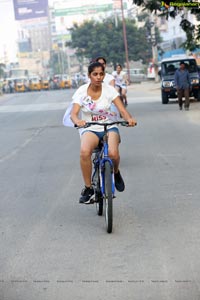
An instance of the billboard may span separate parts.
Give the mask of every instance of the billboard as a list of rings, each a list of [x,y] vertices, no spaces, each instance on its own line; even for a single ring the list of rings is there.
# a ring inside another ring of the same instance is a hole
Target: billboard
[[[13,0],[14,9],[15,17],[16,20],[25,20],[34,18],[38,18],[43,17],[48,15],[48,0]]]

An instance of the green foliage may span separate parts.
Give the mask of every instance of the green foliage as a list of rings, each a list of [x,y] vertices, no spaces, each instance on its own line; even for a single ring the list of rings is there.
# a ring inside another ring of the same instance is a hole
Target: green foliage
[[[144,6],[144,10],[150,10],[151,12],[154,11],[160,10],[161,4],[161,0],[160,1],[158,0],[133,0],[133,3],[139,6]]]
[[[6,66],[5,65],[5,64],[0,63],[0,78],[3,78],[5,73],[4,70]]]
[[[75,24],[71,30],[71,42],[66,43],[66,45],[76,49],[76,54],[80,60],[84,57],[88,58],[88,60],[92,60],[98,56],[104,56],[107,60],[108,63],[113,63],[114,66],[118,63],[124,65],[125,60],[125,52],[122,21],[120,20],[117,21],[112,18],[108,18],[100,22],[95,22],[94,20],[86,21],[80,25]],[[128,48],[129,56],[129,60],[137,60],[141,59],[145,62],[147,62],[149,58],[149,48],[151,52],[151,45],[149,45],[146,36],[146,28],[137,28],[133,20],[126,20],[126,31]]]
[[[191,9],[192,8],[185,8],[177,6],[173,8],[173,10],[166,9],[159,15],[167,17],[165,18],[168,19],[170,15],[170,17],[176,18],[177,15],[181,15],[182,19],[181,23],[180,24],[181,28],[185,31],[187,40],[186,41],[183,45],[185,48],[192,51],[199,47],[200,47],[200,24],[196,25],[194,25],[189,21],[187,19],[187,13],[188,11],[192,14],[196,16],[197,20],[200,21],[200,7]],[[144,8],[144,10],[148,10],[152,12],[156,12],[154,13],[161,12],[161,1],[155,0],[133,0],[133,3]],[[180,3],[184,3],[182,2],[188,3],[191,1],[187,0],[177,0],[173,2]]]

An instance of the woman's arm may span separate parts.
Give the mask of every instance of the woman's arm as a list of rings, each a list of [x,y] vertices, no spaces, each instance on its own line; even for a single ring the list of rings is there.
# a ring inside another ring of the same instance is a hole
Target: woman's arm
[[[113,79],[109,82],[109,86],[110,85],[114,87],[115,87],[115,79]]]
[[[123,79],[126,85],[129,85],[128,77],[126,73],[123,75]]]
[[[81,108],[79,104],[75,103],[74,102],[70,117],[73,123],[77,125],[78,126],[84,126],[86,122],[83,120],[79,119],[79,115],[80,109]]]
[[[135,126],[137,123],[136,119],[131,116],[131,115],[126,109],[121,100],[118,95],[118,97],[113,100],[113,102],[117,108],[124,120],[128,122],[129,124],[129,126]]]

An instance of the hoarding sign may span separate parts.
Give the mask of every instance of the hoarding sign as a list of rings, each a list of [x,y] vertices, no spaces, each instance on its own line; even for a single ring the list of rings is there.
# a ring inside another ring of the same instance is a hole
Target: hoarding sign
[[[48,0],[13,0],[15,17],[16,20],[25,20],[35,18],[40,18],[48,15]]]
[[[55,15],[56,17],[61,16],[75,15],[84,14],[86,15],[91,14],[99,13],[103,12],[112,11],[113,6],[111,5],[113,4],[104,4],[102,5],[95,5],[91,6],[87,5],[79,7],[72,7],[61,9],[55,9]]]

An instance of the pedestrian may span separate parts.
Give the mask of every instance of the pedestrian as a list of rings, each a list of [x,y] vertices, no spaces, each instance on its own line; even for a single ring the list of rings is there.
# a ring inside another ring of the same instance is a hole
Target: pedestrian
[[[175,75],[175,86],[177,90],[178,98],[179,109],[182,110],[183,100],[182,101],[183,95],[185,98],[185,105],[184,103],[185,110],[189,110],[190,101],[189,97],[190,91],[191,86],[190,75],[187,69],[186,68],[184,61],[180,62],[180,68],[176,70]]]

